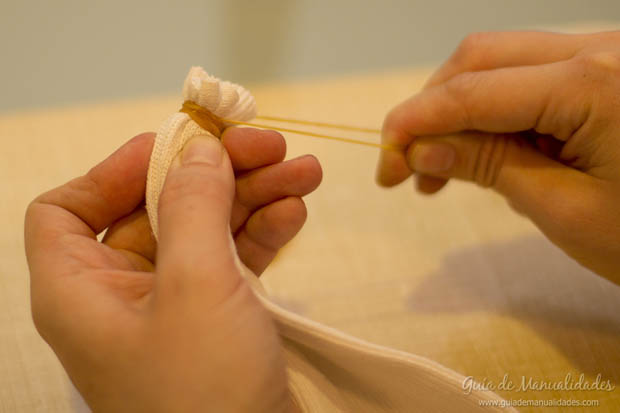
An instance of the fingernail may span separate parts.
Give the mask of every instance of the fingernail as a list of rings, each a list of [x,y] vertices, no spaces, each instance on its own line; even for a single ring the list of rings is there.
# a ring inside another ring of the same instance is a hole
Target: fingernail
[[[444,172],[453,167],[456,155],[454,148],[448,144],[437,143],[431,144],[425,143],[421,143],[414,146],[411,154],[409,158],[409,164],[413,171],[430,174]]]
[[[181,157],[182,164],[199,163],[205,163],[214,166],[218,165],[222,162],[223,149],[222,145],[218,139],[208,135],[200,135],[191,138],[185,145]]]

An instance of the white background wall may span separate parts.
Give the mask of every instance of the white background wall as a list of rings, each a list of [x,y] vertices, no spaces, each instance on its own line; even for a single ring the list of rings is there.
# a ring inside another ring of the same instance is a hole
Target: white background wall
[[[0,50],[2,54],[0,68],[0,112],[26,108],[42,107],[177,92],[189,65],[202,65],[216,75],[240,82],[258,82],[370,71],[438,62],[447,56],[465,34],[474,31],[556,26],[588,21],[620,22],[620,0],[472,0],[466,1],[432,0],[341,0],[179,0],[175,1],[117,0],[98,1],[40,0],[25,1],[0,0]]]

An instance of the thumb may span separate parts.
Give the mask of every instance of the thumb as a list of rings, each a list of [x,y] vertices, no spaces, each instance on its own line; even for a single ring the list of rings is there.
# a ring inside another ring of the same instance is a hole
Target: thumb
[[[208,134],[192,137],[173,161],[167,176],[159,201],[159,239],[157,264],[159,287],[164,289],[171,284],[175,290],[185,293],[212,294],[212,299],[218,301],[228,296],[239,283],[240,275],[236,265],[236,254],[232,240],[229,225],[235,190],[234,176],[229,158],[220,141]],[[210,298],[202,296],[202,300]]]
[[[518,211],[528,216],[552,239],[566,231],[566,221],[571,221],[571,216],[581,213],[591,207],[588,203],[592,198],[597,186],[596,180],[582,172],[569,167],[546,156],[517,135],[476,133],[472,132],[446,136],[418,137],[408,149],[406,159],[410,168],[418,173],[439,178],[454,178],[474,182],[485,187],[492,187],[507,198],[510,204]]]

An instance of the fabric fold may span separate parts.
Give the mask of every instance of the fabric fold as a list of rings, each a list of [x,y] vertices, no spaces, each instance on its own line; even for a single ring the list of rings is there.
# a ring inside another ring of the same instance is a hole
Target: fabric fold
[[[513,412],[517,410],[505,406],[507,402],[493,392],[475,390],[466,395],[463,388],[465,377],[429,359],[364,341],[286,310],[270,300],[256,276],[239,262],[242,272],[258,298],[273,318],[282,341],[286,358],[291,392],[304,413],[344,412],[367,413],[400,412],[450,413],[473,412]],[[174,113],[162,124],[157,134],[149,165],[146,193],[146,207],[153,232],[158,236],[157,208],[161,191],[172,160],[182,149],[186,141],[196,134],[206,132],[184,113]],[[183,99],[195,102],[219,117],[246,122],[256,116],[256,103],[250,92],[238,85],[209,76],[202,68],[193,67],[186,78],[183,89]]]

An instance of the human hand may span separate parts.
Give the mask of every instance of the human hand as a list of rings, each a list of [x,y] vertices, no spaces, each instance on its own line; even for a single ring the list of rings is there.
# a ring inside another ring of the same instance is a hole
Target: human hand
[[[420,192],[432,193],[441,189],[448,179],[455,178],[474,182],[502,193],[516,210],[525,214],[556,244],[583,265],[615,282],[620,282],[620,32],[574,35],[534,32],[472,34],[431,78],[423,90],[392,110],[384,121],[383,142],[403,146],[404,151],[384,151],[379,162],[377,181],[384,186],[396,185],[415,172]]]
[[[307,156],[283,162],[286,152],[286,143],[278,132],[247,128],[227,128],[222,135],[222,142],[228,153],[236,176],[236,193],[231,216],[231,228],[239,256],[245,265],[257,275],[261,274],[275,256],[278,250],[294,237],[304,224],[306,216],[305,206],[301,198],[316,189],[321,180],[321,167],[313,156]],[[157,244],[153,236],[145,208],[141,207],[112,224],[106,233],[102,242],[125,254],[142,270],[153,270]],[[152,136],[149,140],[149,154],[152,143]]]
[[[281,163],[285,145],[279,133],[235,128],[225,133],[222,140],[230,155],[212,138],[195,138],[185,147],[183,164],[177,159],[167,178],[160,200],[160,244],[154,244],[142,206],[148,162],[153,142],[152,133],[136,137],[87,174],[38,197],[27,210],[25,234],[27,255],[30,268],[33,319],[41,335],[51,345],[79,391],[94,411],[132,412],[185,411],[284,411],[292,409],[280,342],[271,319],[240,275],[231,241],[231,228],[236,234],[237,249],[249,267],[260,273],[279,247],[303,225],[306,210],[299,198],[314,189],[320,180],[320,167],[312,157]],[[218,166],[188,158],[188,149],[207,142],[221,158]],[[110,227],[104,243],[98,242],[95,235]],[[236,191],[232,165],[237,169]]]

